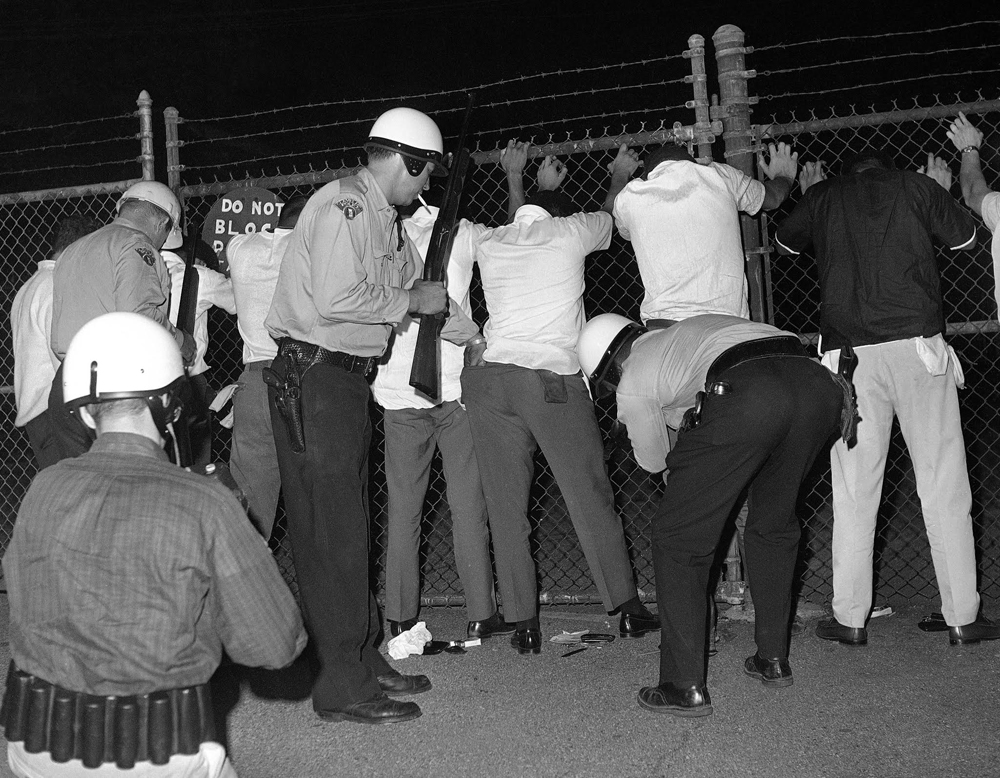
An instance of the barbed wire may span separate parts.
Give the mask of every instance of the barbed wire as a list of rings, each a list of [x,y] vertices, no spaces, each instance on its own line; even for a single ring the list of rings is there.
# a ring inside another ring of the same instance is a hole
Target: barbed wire
[[[640,89],[652,87],[660,87],[670,84],[684,83],[684,78],[670,80],[587,89],[539,97],[519,98],[481,104],[477,108],[484,109],[507,107],[527,103],[599,94],[607,92],[617,92],[629,89]],[[198,145],[249,139],[298,132],[344,127],[361,124],[371,124],[371,118],[367,118],[355,119],[271,130],[263,130],[258,132],[207,138],[185,140],[183,145],[187,147]],[[457,108],[443,110],[437,113],[459,112],[465,108]],[[530,124],[520,126],[532,126]]]
[[[980,20],[935,28],[931,28],[923,30],[873,34],[857,36],[842,36],[789,43],[783,43],[764,46],[754,46],[752,50],[754,54],[766,51],[814,45],[835,42],[868,40],[935,33],[979,25],[1000,25],[1000,20]]]
[[[874,62],[891,59],[916,56],[928,56],[945,53],[953,53],[980,50],[986,50],[992,48],[1000,48],[1000,43],[991,45],[985,44],[961,48],[941,49],[924,52],[915,51],[859,58],[857,59],[813,64],[796,67],[773,70],[757,70],[758,77],[785,74],[836,66],[851,65],[867,62]]]
[[[24,128],[18,128],[6,130],[0,130],[0,136],[10,135],[10,134],[54,129],[71,126],[77,126],[115,120],[134,119],[136,114],[134,113],[120,115],[68,122],[46,125],[42,125]]]
[[[361,98],[311,103],[246,113],[196,119],[184,118],[184,122],[190,124],[222,121],[272,115],[285,112],[315,108],[338,107],[349,105],[378,104],[424,99],[466,93],[556,76],[573,75],[637,66],[683,58],[683,53],[610,65],[565,69],[498,80],[470,87],[381,98]]]
[[[805,96],[818,95],[857,89],[861,89],[920,81],[925,81],[932,78],[938,78],[987,74],[1000,72],[1000,68],[984,70],[971,70],[942,74],[923,75],[906,78],[863,84],[857,84],[841,87],[834,87],[828,89],[765,95],[760,96],[760,101],[774,100]]]
[[[131,157],[126,159],[89,163],[83,163],[58,165],[27,169],[13,170],[0,169],[0,175],[11,175],[52,171],[57,170],[91,168],[130,164],[138,164],[140,160],[136,157]]]
[[[190,172],[214,169],[240,167],[252,164],[304,156],[320,157],[327,154],[357,151],[362,144],[353,144],[348,146],[332,147],[307,151],[268,155],[203,165],[185,165],[183,169]],[[598,119],[621,118],[627,115],[634,115],[634,112],[620,111],[590,114],[573,117],[560,118],[560,123],[567,124],[572,122]],[[512,131],[535,127],[538,123],[523,123],[525,124],[510,125],[493,130],[477,133],[478,136],[504,135]],[[667,111],[686,107],[685,103],[676,105],[657,107],[657,111]],[[571,133],[567,132],[566,142],[571,141]],[[310,163],[310,171],[314,173],[314,169]],[[584,137],[590,137],[590,130]],[[646,122],[641,122],[641,126],[645,127]],[[623,127],[623,134],[628,134]],[[661,120],[660,127],[664,126]]]
[[[56,144],[22,149],[4,150],[0,150],[0,155],[7,154],[24,154],[34,152],[46,151],[56,149],[65,149],[96,145],[104,143],[129,141],[134,142],[139,138],[138,133],[130,136],[122,136],[89,141],[61,144]]]

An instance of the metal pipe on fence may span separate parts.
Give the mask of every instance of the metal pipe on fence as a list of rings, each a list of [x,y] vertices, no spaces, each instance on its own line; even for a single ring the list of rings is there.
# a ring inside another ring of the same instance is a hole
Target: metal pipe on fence
[[[750,176],[754,176],[749,104],[757,101],[749,98],[747,81],[757,73],[745,69],[744,32],[736,25],[723,25],[712,35],[716,54],[721,100],[719,110],[724,129],[725,156],[727,163]],[[756,219],[741,213],[740,220],[746,258],[751,318],[756,321],[766,321],[764,280],[760,250],[760,228]]]
[[[48,200],[66,200],[72,198],[115,194],[124,192],[128,187],[143,179],[128,179],[123,181],[39,190],[14,193],[6,193],[0,194],[0,205],[7,205]]]
[[[843,117],[831,117],[824,119],[816,119],[805,122],[794,122],[782,124],[773,124],[754,125],[755,134],[759,139],[824,131],[835,131],[840,129],[889,124],[897,124],[907,121],[919,121],[934,118],[950,118],[956,116],[959,111],[971,115],[1000,111],[1000,100],[991,100],[944,106],[918,107],[910,109]]]
[[[696,120],[694,126],[694,139],[698,147],[697,161],[702,164],[712,161],[712,145],[715,140],[715,126],[711,120],[709,96],[705,58],[704,37],[696,34],[689,37],[688,42],[689,48],[683,56],[690,59],[692,75],[685,77],[685,81],[692,84],[694,99],[686,103],[686,107],[694,109]]]
[[[154,166],[153,135],[152,124],[152,101],[148,92],[143,89],[137,100],[140,129],[139,135],[141,151],[139,160],[142,168],[142,180],[151,181],[155,179]]]
[[[164,111],[166,162],[167,166],[167,181],[169,188],[180,196],[181,179],[180,174],[183,169],[179,159],[179,148],[183,143],[179,140],[178,125],[180,121],[179,112],[175,107],[167,107]],[[182,211],[184,205],[182,197],[181,199]]]

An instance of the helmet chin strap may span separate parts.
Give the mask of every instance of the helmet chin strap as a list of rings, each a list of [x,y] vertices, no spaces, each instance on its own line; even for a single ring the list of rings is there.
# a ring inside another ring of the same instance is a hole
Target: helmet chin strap
[[[193,465],[193,458],[187,421],[182,412],[183,406],[180,398],[171,390],[167,395],[167,401],[165,406],[161,395],[153,395],[145,398],[146,402],[158,431],[163,438],[170,441],[174,455],[173,460],[178,466],[185,467]]]

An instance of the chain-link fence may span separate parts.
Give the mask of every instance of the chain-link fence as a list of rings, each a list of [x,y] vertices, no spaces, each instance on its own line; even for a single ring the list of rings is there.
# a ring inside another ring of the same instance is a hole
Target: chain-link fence
[[[537,122],[504,118],[500,99],[489,105],[496,126],[480,135],[461,215],[489,226],[502,222],[506,211],[506,179],[496,164],[500,148],[517,129],[522,140],[535,131],[535,157],[552,153],[566,160],[572,170],[566,190],[582,210],[599,208],[607,183],[607,167],[621,142],[641,151],[674,136],[690,143],[698,157],[745,164],[760,142],[775,137],[796,142],[801,161],[823,158],[834,174],[846,151],[865,141],[893,148],[901,165],[916,166],[929,151],[947,152],[941,120],[965,109],[991,138],[1000,135],[1000,106],[995,102],[935,101],[930,109],[885,112],[848,110],[841,118],[751,125],[745,86],[753,71],[720,62],[725,78],[743,83],[743,94],[726,81],[721,104],[709,105],[701,38],[693,35],[686,53],[655,63],[663,70],[645,79],[660,90],[659,107],[591,110],[569,108],[566,122],[546,121],[549,130],[566,128],[565,141],[537,133]],[[963,357],[969,388],[961,394],[984,593],[1000,594],[1000,521],[997,517],[997,463],[993,452],[998,430],[995,355],[996,309],[989,251],[981,245],[975,253],[942,257],[949,340]],[[242,156],[228,156],[220,143],[202,146],[202,167],[186,165],[185,122],[166,128],[168,174],[182,195],[189,224],[200,224],[221,194],[244,185],[269,188],[285,200],[296,194],[306,194],[357,166],[357,148],[326,148],[321,156],[299,160],[300,147],[295,147],[293,172],[265,175],[275,156],[244,150]],[[936,587],[912,473],[898,430],[893,437],[878,535],[877,594],[884,597],[934,596]],[[751,221],[757,236],[745,235],[756,314],[815,343],[819,297],[811,261],[777,258],[771,250],[773,227],[794,203],[795,195],[782,211]],[[541,596],[550,602],[599,601],[553,476],[540,455],[530,509]],[[663,486],[661,480],[639,469],[629,449],[608,444],[607,465],[641,591],[648,594],[653,590],[649,522]],[[434,467],[425,507],[422,561],[424,601],[433,604],[460,604],[464,601],[455,569],[444,481],[439,460]],[[821,458],[802,493],[799,509],[805,528],[800,592],[819,602],[829,597],[831,513],[828,460]],[[637,317],[643,289],[630,245],[616,236],[609,250],[588,259],[585,303],[588,316],[607,311]],[[3,296],[7,306],[26,275],[26,260],[44,249],[19,226],[54,217],[57,208],[31,213],[0,202],[0,245],[17,254],[19,272],[5,274]],[[374,427],[370,464],[373,574],[380,589],[385,540],[386,501],[380,411],[372,404]],[[211,321],[210,382],[217,388],[236,380],[241,371],[241,343],[233,317],[214,310]],[[5,502],[0,542],[5,542],[16,507],[34,469],[22,435],[9,434],[4,465]],[[294,575],[280,508],[272,546],[290,581]],[[85,202],[91,213],[106,219],[111,213],[110,199],[66,200],[58,207],[67,213]],[[601,429],[607,434],[616,412],[611,398],[596,405]],[[213,451],[219,460],[228,459],[229,433],[217,425]],[[477,321],[487,316],[477,280],[472,293]],[[14,404],[4,395],[2,423],[10,431]],[[600,126],[607,117],[622,121],[621,133]],[[669,127],[663,118],[669,108],[671,117],[688,121]],[[599,100],[609,101],[614,89],[596,89]],[[226,160],[238,160],[245,175],[233,173]],[[211,131],[188,127],[207,144]],[[10,376],[10,353],[3,353],[6,375]],[[725,124],[725,143],[713,143]],[[267,142],[274,142],[279,130],[268,131]],[[362,125],[351,119],[355,138]],[[201,183],[180,181],[201,176]],[[433,106],[409,103],[433,112]]]

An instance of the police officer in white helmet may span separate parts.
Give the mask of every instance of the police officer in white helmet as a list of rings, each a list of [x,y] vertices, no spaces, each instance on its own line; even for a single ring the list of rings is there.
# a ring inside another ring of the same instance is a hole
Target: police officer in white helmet
[[[355,174],[329,183],[312,196],[301,213],[286,248],[266,327],[279,344],[279,354],[264,375],[269,384],[273,429],[298,582],[307,622],[321,663],[312,692],[314,710],[325,720],[378,724],[408,721],[422,713],[415,703],[391,698],[427,691],[431,685],[426,676],[406,676],[393,669],[377,649],[382,620],[369,585],[369,521],[367,495],[367,464],[371,427],[368,415],[369,382],[387,346],[390,329],[407,314],[434,314],[449,308],[444,284],[416,279],[417,256],[394,207],[410,204],[429,184],[431,173],[445,173],[442,135],[431,117],[410,108],[395,108],[378,117],[367,140],[368,163]],[[472,356],[482,349],[478,328],[457,306],[452,306],[441,336],[460,345],[473,339]]]
[[[306,637],[300,614],[274,560],[231,492],[219,483],[170,464],[163,450],[164,439],[181,412],[179,390],[186,378],[179,350],[166,328],[132,312],[100,315],[83,326],[72,340],[62,367],[67,405],[98,435],[91,451],[41,470],[25,496],[3,565],[11,612],[11,662],[2,711],[10,767],[21,778],[91,775],[196,776],[203,778],[232,778],[236,775],[215,735],[208,682],[225,652],[238,664],[276,668],[290,664],[305,645]]]
[[[664,494],[652,521],[652,543],[658,607],[662,628],[658,685],[640,688],[637,702],[648,711],[687,717],[705,716],[714,712],[705,682],[710,569],[726,523],[745,489],[751,494],[745,534],[747,571],[755,595],[757,652],[745,660],[744,673],[771,688],[793,684],[788,657],[792,587],[801,529],[794,511],[800,485],[818,453],[831,441],[839,422],[848,426],[841,432],[849,438],[852,413],[841,416],[847,383],[807,356],[797,336],[765,324],[721,314],[698,315],[651,331],[620,315],[603,313],[587,322],[578,341],[579,362],[600,395],[616,391],[619,419],[627,428],[638,465],[652,473],[668,470]],[[668,427],[680,432],[672,450]]]
[[[195,355],[195,343],[191,335],[176,329],[169,321],[170,279],[159,251],[169,235],[178,233],[181,211],[178,199],[168,187],[155,181],[140,181],[127,189],[119,200],[116,217],[111,223],[70,245],[64,252],[55,270],[53,278],[52,350],[60,360],[64,358],[71,340],[83,325],[100,315],[111,312],[133,312],[148,317],[165,328],[177,344],[187,364]],[[76,456],[90,448],[91,436],[81,422],[67,412],[62,399],[62,379],[60,370],[53,381],[49,405],[62,458]]]

